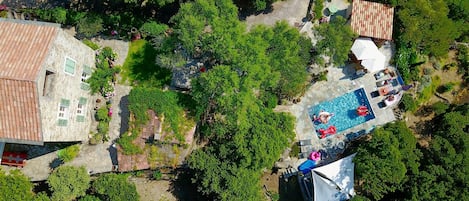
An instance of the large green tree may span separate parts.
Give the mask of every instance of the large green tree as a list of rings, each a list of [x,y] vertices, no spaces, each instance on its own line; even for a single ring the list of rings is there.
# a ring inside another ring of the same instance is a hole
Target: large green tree
[[[102,175],[97,179],[93,182],[92,186],[100,196],[103,200],[116,201],[128,201],[139,200],[139,196],[135,185],[127,180],[129,175],[123,174],[119,175],[111,173]]]
[[[330,57],[335,66],[340,66],[344,65],[348,58],[348,53],[349,53],[353,43],[353,39],[357,37],[357,36],[351,29],[350,25],[346,24],[346,20],[340,16],[335,18],[329,23],[324,23],[317,27],[313,29],[315,36],[319,39],[315,47],[317,54],[316,59],[320,59],[324,55]]]
[[[52,192],[52,200],[72,200],[78,197],[85,195],[86,191],[90,186],[90,177],[86,171],[85,167],[65,166],[61,166],[54,170],[47,180],[47,184],[48,183]]]
[[[372,139],[360,145],[357,151],[357,155],[354,159],[357,178],[360,184],[359,187],[362,194],[376,200],[380,200],[388,194],[397,191],[406,180],[406,176],[417,173],[419,165],[418,159],[421,154],[416,148],[416,140],[411,131],[406,126],[404,122],[398,122],[393,124],[389,124],[383,128],[376,129],[372,134]]]
[[[469,137],[468,133],[469,123],[469,104],[451,108],[445,113],[439,116],[434,119],[434,127],[433,138],[430,145],[430,148],[426,150],[422,164],[421,172],[417,177],[413,177],[409,183],[411,199],[416,200],[469,200],[469,192],[465,189],[469,189]]]
[[[32,191],[33,186],[29,179],[25,176],[18,170],[13,170],[6,174],[0,167],[0,201],[19,200],[32,200],[34,195]]]
[[[458,28],[461,24],[450,19],[448,17],[449,10],[447,4],[444,0],[409,0],[401,2],[401,7],[398,12],[398,16],[401,27],[398,27],[400,30],[401,39],[412,46],[424,52],[438,57],[445,56],[447,53],[451,43],[460,36],[461,32]]]

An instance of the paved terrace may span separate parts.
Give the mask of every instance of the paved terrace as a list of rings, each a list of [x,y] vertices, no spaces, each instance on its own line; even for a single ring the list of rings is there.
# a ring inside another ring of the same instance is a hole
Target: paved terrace
[[[376,80],[373,74],[369,73],[357,79],[350,79],[356,71],[350,64],[342,68],[330,67],[326,68],[329,72],[327,76],[328,80],[315,83],[310,87],[302,98],[301,102],[293,105],[287,109],[296,117],[296,140],[311,140],[313,148],[313,150],[325,149],[333,147],[346,139],[345,135],[351,132],[356,132],[363,129],[368,130],[375,126],[383,125],[396,120],[393,111],[393,107],[379,108],[378,103],[384,100],[383,96],[372,98],[370,93],[377,90]],[[359,88],[364,88],[376,118],[368,121],[364,123],[323,139],[319,138],[313,126],[309,113],[310,108],[322,102],[331,100],[344,94]],[[386,57],[386,63],[388,63],[393,52],[391,44],[387,44],[379,49]],[[298,161],[298,164],[302,163],[305,159]],[[379,80],[385,79],[390,77],[384,77]],[[395,70],[393,66],[389,68]]]

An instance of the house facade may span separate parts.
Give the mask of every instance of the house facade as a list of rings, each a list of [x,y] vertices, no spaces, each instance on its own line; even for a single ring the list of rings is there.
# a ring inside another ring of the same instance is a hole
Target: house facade
[[[95,62],[95,54],[93,50],[61,29],[59,24],[30,21],[0,19],[0,102],[0,142],[41,145],[46,142],[83,141],[88,139],[92,119],[91,114],[94,100],[89,92],[89,86],[85,81],[91,75]]]

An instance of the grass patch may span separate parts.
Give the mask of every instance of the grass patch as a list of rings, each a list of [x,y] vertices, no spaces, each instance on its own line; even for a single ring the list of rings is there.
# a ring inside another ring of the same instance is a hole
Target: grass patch
[[[431,97],[436,91],[438,86],[440,86],[441,80],[441,78],[437,76],[433,76],[431,80],[431,84],[423,89],[423,90],[419,95],[417,100],[418,104],[419,105],[429,100]]]
[[[165,85],[169,85],[171,80],[171,71],[167,69],[157,66],[155,62],[156,57],[158,52],[154,48],[150,43],[145,40],[136,40],[131,43],[127,57],[122,68],[121,74],[123,83],[124,82],[128,81],[134,85],[137,84],[141,86],[149,86],[162,88]]]

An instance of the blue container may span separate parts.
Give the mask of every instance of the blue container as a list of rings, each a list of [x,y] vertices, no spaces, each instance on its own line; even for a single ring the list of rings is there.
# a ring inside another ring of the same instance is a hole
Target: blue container
[[[299,166],[298,169],[300,171],[304,174],[308,173],[309,172],[315,167],[316,167],[316,161],[310,160],[308,160],[306,161]]]

